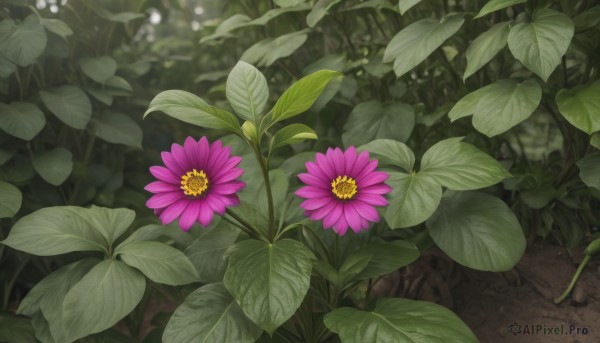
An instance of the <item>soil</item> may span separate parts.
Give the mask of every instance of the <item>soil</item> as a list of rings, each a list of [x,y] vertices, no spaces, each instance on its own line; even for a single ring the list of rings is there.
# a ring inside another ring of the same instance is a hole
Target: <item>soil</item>
[[[514,269],[508,272],[498,273],[476,271],[456,264],[440,251],[427,252],[415,263],[383,278],[373,287],[376,296],[396,296],[433,301],[452,309],[473,331],[481,343],[600,343],[600,259],[594,257],[583,271],[571,296],[557,306],[553,302],[566,288],[583,257],[581,251],[574,252],[572,257],[561,247],[537,242],[530,247],[523,258]]]

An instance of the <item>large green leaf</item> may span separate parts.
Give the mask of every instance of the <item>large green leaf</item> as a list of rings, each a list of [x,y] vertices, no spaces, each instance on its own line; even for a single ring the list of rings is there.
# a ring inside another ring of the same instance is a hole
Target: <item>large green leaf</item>
[[[11,184],[0,180],[0,194],[3,194],[0,198],[0,218],[7,218],[12,217],[18,212],[21,207],[22,201],[22,194],[18,188]]]
[[[185,91],[175,90],[167,90],[154,97],[144,115],[144,117],[150,113],[156,111],[162,111],[172,117],[191,124],[203,127],[215,129],[222,129],[236,133],[241,134],[239,123],[235,117],[230,113],[208,104],[194,94]]]
[[[46,121],[43,113],[36,105],[25,102],[14,102],[8,105],[0,102],[0,128],[11,135],[27,141],[31,140],[44,128]]]
[[[394,70],[397,76],[400,77],[412,69],[424,60],[446,40],[459,30],[465,19],[460,15],[449,15],[440,20],[428,18],[420,20],[407,26],[392,38],[387,47],[384,54],[384,62],[389,62],[394,61]]]
[[[272,138],[270,144],[270,150],[273,151],[285,145],[296,144],[301,142],[307,139],[312,139],[316,140],[317,136],[314,130],[307,126],[303,124],[296,123],[287,126],[279,130]]]
[[[110,143],[121,144],[140,149],[142,148],[142,130],[138,124],[130,116],[116,112],[104,111],[97,119],[95,126],[95,132],[98,137]]]
[[[269,92],[267,82],[263,74],[253,66],[243,61],[239,61],[230,73],[227,79],[226,86],[226,95],[229,102],[237,114],[242,118],[257,124],[259,119],[265,108],[268,100]]]
[[[64,148],[56,148],[45,153],[33,156],[32,163],[35,169],[42,178],[49,183],[56,186],[60,185],[68,178],[71,173],[73,166],[72,153],[68,150]]]
[[[118,208],[114,209],[95,206],[92,206],[89,210],[80,212],[81,215],[98,231],[103,235],[109,245],[112,245],[129,227],[135,219],[135,213],[133,210],[125,208]]]
[[[461,142],[462,138],[458,137],[440,141],[426,151],[422,158],[420,173],[433,177],[436,180],[443,186],[453,190],[470,190],[482,188],[494,185],[510,175],[502,166],[498,161],[481,151],[471,144]]]
[[[32,64],[44,52],[47,42],[47,36],[38,16],[34,14],[30,14],[20,25],[15,25],[11,19],[6,19],[0,22],[0,53],[10,61],[21,66],[26,66]]]
[[[144,294],[146,282],[144,276],[139,272],[120,261],[110,259],[99,263],[76,284],[71,289],[66,296],[62,307],[63,315],[63,326],[69,342],[110,328],[132,311],[139,302]]]
[[[365,268],[353,279],[360,280],[377,277],[390,273],[415,261],[420,255],[419,251],[413,243],[405,241],[396,240],[391,242],[379,241],[375,241],[371,242],[362,248],[360,252],[365,252],[371,255],[369,262]]]
[[[600,131],[600,81],[597,81],[586,87],[580,87],[570,90],[563,89],[558,92],[556,96],[556,103],[561,114],[573,125],[579,129],[591,135],[593,132]]]
[[[41,22],[45,29],[65,39],[69,36],[73,34],[73,32],[69,26],[64,22],[58,19],[54,19],[42,18]]]
[[[467,66],[463,76],[463,81],[485,65],[501,50],[506,46],[507,39],[509,31],[509,26],[510,22],[506,21],[495,25],[487,31],[479,35],[469,46],[466,51]]]
[[[590,145],[596,148],[596,149],[600,149],[600,130],[599,132],[595,132],[590,138]]]
[[[35,342],[36,341],[34,332],[32,326],[31,320],[2,313],[0,316],[0,342],[19,343]]]
[[[58,255],[74,251],[84,251],[89,250],[107,252],[106,240],[99,230],[93,227],[88,220],[88,209],[71,206],[63,206],[61,207],[47,207],[36,211],[20,219],[12,228],[7,239],[1,242],[15,249],[32,254],[42,256]]]
[[[93,80],[99,83],[103,83],[110,78],[114,76],[117,68],[117,63],[112,57],[106,56],[101,57],[93,58],[84,58],[80,60],[80,65],[84,74],[91,78]]]
[[[277,101],[272,111],[273,123],[290,118],[308,110],[317,99],[327,84],[335,77],[339,77],[344,75],[338,72],[329,70],[320,70],[302,78],[287,89]]]
[[[340,2],[342,0],[318,0],[311,11],[307,16],[306,21],[307,25],[312,28],[325,16],[330,8]]]
[[[546,81],[550,75],[560,63],[562,57],[566,52],[571,42],[574,32],[574,25],[571,19],[566,15],[560,12],[550,9],[543,9],[534,13],[532,23],[520,23],[511,28],[508,37],[508,45],[514,57],[520,61],[523,65]]]
[[[239,306],[221,283],[216,283],[203,286],[190,294],[176,310],[167,325],[163,334],[163,342],[167,343],[228,342],[250,343],[256,341],[263,331],[246,317]]]
[[[389,106],[383,106],[379,101],[369,101],[358,104],[352,111],[348,120],[344,126],[344,132],[341,139],[346,147],[352,145],[357,146],[365,144],[375,139],[391,139],[406,142],[412,132],[415,124],[415,118],[413,109],[410,105],[398,102],[390,104]]]
[[[155,282],[176,286],[190,283],[198,281],[198,275],[194,267],[188,258],[180,251],[163,243],[150,241],[140,241],[118,246],[114,254],[118,254],[125,263],[139,270],[150,279]]]
[[[576,163],[579,168],[580,170],[580,177],[587,186],[596,188],[596,189],[600,190],[600,152],[595,152],[585,157]]]
[[[48,109],[62,121],[66,124],[77,129],[84,129],[91,117],[92,113],[92,106],[90,101],[86,94],[78,87],[70,85],[65,85],[40,92],[40,97]]]
[[[222,281],[227,264],[224,255],[226,251],[236,240],[240,233],[239,229],[229,225],[222,224],[200,236],[191,244],[186,248],[184,252],[195,268],[201,282],[206,283],[218,282]]]
[[[399,0],[398,3],[399,10],[402,16],[403,15],[404,15],[407,11],[420,2],[422,1],[420,0]]]
[[[390,177],[386,182],[393,190],[389,197],[390,203],[385,212],[385,217],[386,221],[391,228],[404,228],[417,225],[425,221],[434,213],[438,206],[442,196],[442,188],[435,178],[427,174],[417,173],[406,174],[397,172],[390,172]]]
[[[250,64],[262,67],[269,67],[279,59],[289,56],[293,53],[305,43],[308,37],[308,30],[302,30],[293,32],[274,38],[268,38],[256,43],[243,53],[240,59]]]
[[[447,342],[478,343],[477,339],[468,327],[451,311],[440,305],[425,301],[417,301],[397,298],[395,299],[378,299],[374,311],[363,311],[353,308],[344,307],[336,309],[326,315],[324,321],[327,328],[334,332],[338,333],[343,343],[387,343],[391,342],[414,343],[443,343]]]
[[[479,12],[473,19],[479,18],[485,15],[498,10],[512,6],[518,4],[526,2],[528,0],[490,0],[483,6]]]
[[[447,192],[443,197],[438,209],[426,224],[430,235],[438,246],[453,259],[459,263],[471,268],[484,271],[506,271],[512,269],[521,258],[525,250],[525,238],[521,227],[515,215],[504,202],[497,198],[488,194],[473,192]]]
[[[473,114],[473,126],[480,132],[490,137],[497,135],[506,131],[528,118],[535,110],[538,106],[540,102],[542,94],[542,90],[538,83],[533,79],[518,83],[514,80],[510,79],[504,79],[488,85],[469,94],[461,99],[452,109],[448,115],[452,121]]]
[[[377,164],[381,167],[390,165],[399,167],[410,173],[413,171],[415,160],[414,152],[404,143],[388,139],[378,139],[359,147],[358,151],[368,151],[371,157],[376,159],[380,162]]]
[[[270,334],[294,314],[300,305],[308,290],[310,281],[313,255],[305,246],[294,240],[284,239],[271,244],[256,240],[247,240],[236,243],[227,251],[228,265],[224,278],[224,284],[243,311],[252,321]]]

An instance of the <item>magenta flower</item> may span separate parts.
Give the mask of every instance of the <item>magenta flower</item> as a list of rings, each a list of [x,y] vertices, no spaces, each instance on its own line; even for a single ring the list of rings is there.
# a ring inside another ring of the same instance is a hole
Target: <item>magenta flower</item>
[[[300,197],[305,199],[300,206],[305,210],[305,214],[313,220],[323,220],[323,225],[325,229],[332,227],[334,231],[340,235],[344,235],[350,226],[355,233],[368,229],[369,222],[378,222],[380,218],[375,206],[387,206],[388,202],[383,196],[393,189],[383,182],[390,176],[385,172],[375,171],[378,164],[378,160],[369,160],[369,155],[367,151],[357,154],[355,147],[350,147],[344,153],[340,148],[328,149],[326,154],[316,153],[316,162],[307,162],[306,166],[308,173],[298,174],[299,179],[307,185],[299,189],[295,194]]]
[[[147,201],[146,206],[154,210],[163,224],[171,223],[179,217],[179,226],[186,232],[197,221],[204,227],[208,226],[212,220],[215,212],[222,216],[227,208],[239,204],[239,199],[236,193],[244,187],[245,183],[236,179],[243,174],[243,170],[237,167],[242,157],[230,156],[231,147],[222,147],[222,143],[218,140],[211,144],[203,136],[197,143],[191,136],[185,140],[184,146],[173,144],[170,152],[162,152],[161,156],[165,166],[150,166],[150,173],[159,180],[146,185],[145,190],[155,194]]]

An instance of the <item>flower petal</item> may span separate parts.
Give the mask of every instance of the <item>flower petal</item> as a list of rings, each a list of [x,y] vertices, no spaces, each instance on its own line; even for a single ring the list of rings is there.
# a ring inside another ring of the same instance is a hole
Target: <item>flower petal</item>
[[[336,176],[340,176],[345,175],[346,170],[345,163],[345,158],[344,154],[341,149],[336,147],[336,148],[331,151],[331,154],[329,154],[329,150],[327,156],[330,160],[333,165],[333,167],[335,171]]]
[[[383,182],[389,178],[389,174],[388,174],[384,172],[375,171],[368,174],[357,180],[357,185],[359,188],[366,187],[377,184]]]
[[[230,181],[226,183],[224,183],[213,185],[212,192],[225,195],[235,193],[245,187],[245,183],[241,181],[236,180],[234,181]]]
[[[208,164],[208,170],[217,170],[223,167],[230,155],[231,149],[232,148],[228,146],[221,149],[221,150],[219,154],[213,155],[211,153],[211,157]]]
[[[177,175],[183,175],[186,173],[177,162],[171,153],[164,151],[166,152],[161,152],[161,157],[163,162],[167,168]]]
[[[381,195],[377,194],[368,194],[360,193],[356,199],[357,200],[362,201],[367,204],[374,206],[388,206],[389,202]]]
[[[330,182],[325,182],[320,178],[312,174],[306,173],[302,173],[297,175],[300,180],[307,185],[308,185],[320,188],[327,189],[327,190],[331,188]]]
[[[193,200],[189,201],[188,205],[181,215],[179,221],[179,225],[183,231],[188,231],[196,221],[198,217],[200,210],[201,205],[206,201],[204,200]]]
[[[199,212],[198,218],[198,222],[199,222],[201,226],[205,227],[209,226],[213,219],[214,213],[213,211],[207,203],[203,202]]]
[[[336,201],[331,201],[324,206],[315,210],[306,210],[305,213],[311,220],[315,221],[323,219],[326,215],[327,215],[334,209],[336,205]]]
[[[220,176],[228,172],[238,166],[242,159],[242,158],[237,156],[233,156],[229,158],[229,159],[222,167],[216,170],[211,170],[212,174],[210,175],[216,180],[220,178]]]
[[[331,192],[323,189],[324,188],[319,188],[312,186],[303,186],[294,193],[299,197],[308,199],[318,197],[323,197],[331,195]]]
[[[352,177],[351,173],[353,169],[358,156],[355,146],[351,146],[345,151],[344,155],[345,165],[344,175],[348,175],[348,176]]]
[[[186,158],[190,165],[190,167],[197,169],[201,169],[198,163],[198,159],[197,142],[190,136],[188,136],[185,141],[184,144],[184,149]]]
[[[367,164],[360,172],[356,177],[357,180],[368,177],[369,173],[370,174],[377,168],[378,162],[377,160],[372,160],[367,163]]]
[[[353,202],[349,202],[345,204],[344,209],[344,216],[347,222],[355,233],[356,233],[360,232],[361,228],[361,218],[354,207],[352,203]]]
[[[352,204],[360,216],[365,219],[372,222],[379,222],[380,218],[378,213],[374,206],[368,204],[360,200],[356,199],[356,200],[352,202]]]
[[[236,179],[240,177],[244,172],[245,171],[239,168],[233,168],[226,173],[221,175],[217,177],[214,177],[213,184],[219,184],[231,181]]]
[[[184,198],[184,194],[180,190],[175,192],[168,192],[156,194],[154,195],[146,202],[146,206],[153,209],[158,208],[163,208],[168,206],[172,204],[176,201]]]
[[[343,212],[343,204],[339,202],[335,201],[334,203],[335,205],[331,211],[331,212],[326,215],[323,220],[323,225],[325,228],[329,228],[333,226],[339,219],[342,216]]]
[[[224,197],[217,195],[219,194],[211,193],[206,198],[206,202],[214,211],[220,215],[224,215],[226,210],[226,204],[223,200]]]
[[[332,163],[330,162],[326,156],[320,153],[316,153],[316,164],[327,178],[327,180],[331,180],[335,179],[336,175],[335,174],[335,170]]]
[[[231,207],[239,205],[240,201],[238,196],[235,194],[232,194],[228,195],[219,195],[219,199],[223,201],[227,207]]]
[[[174,143],[171,147],[171,152],[176,162],[178,163],[182,170],[186,171],[190,171],[195,168],[194,167],[188,160],[186,156],[184,148],[180,145]]]
[[[334,232],[335,232],[341,236],[344,236],[349,227],[344,215],[341,215],[337,222],[334,224],[333,228]]]
[[[359,195],[362,194],[386,194],[392,191],[391,187],[387,185],[382,183],[383,184],[378,184],[369,186],[362,188],[359,189]]]
[[[334,201],[331,197],[327,196],[329,197],[321,197],[313,198],[303,201],[300,205],[300,207],[306,210],[315,210],[321,208],[326,205]]]
[[[367,165],[369,161],[369,154],[367,151],[363,151],[363,152],[359,154],[349,176],[356,178]]]
[[[196,158],[197,158],[198,167],[203,170],[207,168],[207,165],[208,159],[210,155],[210,146],[208,141],[206,137],[204,136],[198,141],[197,146],[197,154]]]
[[[181,181],[181,177],[176,175],[170,170],[162,166],[153,166],[148,169],[153,176],[162,181],[168,182],[174,184],[179,185]]]
[[[324,182],[329,184],[333,179],[333,178],[328,177],[320,167],[314,162],[306,162],[305,165],[308,172],[310,174],[317,177],[323,181]]]
[[[165,225],[173,222],[176,218],[180,216],[187,206],[190,200],[187,199],[180,199],[171,205],[165,208],[160,215],[159,218],[164,226]]]
[[[172,192],[176,191],[180,191],[180,187],[171,183],[166,182],[162,181],[154,181],[145,186],[144,189],[149,192],[153,193]]]

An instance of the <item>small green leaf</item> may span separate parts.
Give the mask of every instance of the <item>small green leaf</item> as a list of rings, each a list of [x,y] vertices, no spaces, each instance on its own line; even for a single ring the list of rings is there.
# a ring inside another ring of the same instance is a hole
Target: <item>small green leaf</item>
[[[142,130],[138,124],[130,117],[124,114],[108,111],[104,111],[97,119],[95,127],[95,132],[98,137],[110,143],[118,144],[122,144],[140,149],[142,148]]]
[[[486,64],[501,50],[506,46],[509,30],[510,21],[506,21],[497,24],[485,32],[479,35],[469,46],[466,51],[467,66],[463,76],[463,81],[465,80]]]
[[[597,81],[586,87],[579,87],[570,90],[564,89],[560,90],[556,96],[556,103],[561,114],[573,125],[579,129],[591,135],[593,132],[600,131],[600,81]]]
[[[245,121],[241,126],[241,130],[244,136],[247,140],[253,144],[259,144],[258,133],[258,131],[256,127],[253,123],[249,121]]]
[[[555,68],[560,64],[562,56],[566,53],[574,33],[574,25],[571,19],[566,15],[560,12],[550,9],[543,9],[534,13],[532,23],[520,23],[511,28],[508,37],[508,45],[514,57],[522,63],[523,65],[546,81]]]
[[[576,163],[579,168],[580,170],[580,178],[587,186],[596,188],[596,189],[600,190],[600,152],[595,152],[585,157]]]
[[[4,181],[0,181],[0,194],[3,194],[0,198],[0,218],[9,218],[14,216],[18,212],[21,207],[22,201],[22,195],[19,189],[13,185]]]
[[[502,166],[500,163],[490,156],[484,153],[471,144],[461,142],[462,138],[450,138],[439,142],[426,151],[422,158],[420,174],[427,175],[432,177],[443,186],[453,190],[470,190],[482,188],[494,185],[510,175]]]
[[[597,149],[600,149],[600,132],[595,132],[590,138],[590,145],[591,145]]]
[[[574,24],[577,31],[585,29],[593,28],[594,27],[600,25],[600,6],[594,6],[582,12],[575,17],[573,19]]]
[[[235,111],[241,118],[251,121],[256,125],[263,112],[268,100],[269,92],[267,82],[263,74],[253,66],[243,61],[239,61],[230,73],[227,79],[226,86],[226,95],[229,102]]]
[[[475,19],[479,18],[488,14],[492,12],[512,6],[518,4],[526,2],[528,0],[490,0],[483,6],[479,12],[474,18]]]
[[[417,301],[397,298],[393,299],[384,299],[378,299],[374,311],[363,311],[353,308],[344,307],[333,310],[324,317],[325,326],[332,331],[338,333],[343,343],[362,343],[366,342],[377,343],[402,342],[410,343],[423,342],[447,342],[478,343],[477,339],[468,327],[451,311],[440,305],[425,301]]]
[[[223,129],[234,133],[241,134],[239,123],[235,117],[229,112],[222,110],[208,104],[194,94],[188,92],[177,90],[167,90],[159,94],[152,100],[148,109],[145,113],[144,117],[150,113],[156,111],[162,111],[172,117],[197,126],[215,129]]]
[[[379,241],[372,241],[360,250],[371,255],[369,262],[366,267],[353,279],[358,280],[362,280],[376,277],[388,274],[415,261],[420,255],[419,250],[412,242],[396,240],[391,242]]]
[[[251,25],[250,23],[252,20],[251,18],[243,14],[236,14],[224,20],[216,29],[214,34],[203,37],[200,41],[201,44],[207,41],[226,36],[233,30]]]
[[[446,254],[459,263],[473,269],[485,271],[506,271],[512,269],[521,258],[525,250],[525,238],[521,227],[515,215],[502,200],[488,194],[472,192],[447,192],[443,197],[438,209],[426,224],[430,235],[435,242]]]
[[[271,244],[256,240],[247,240],[241,241],[232,246],[227,252],[228,266],[224,278],[224,285],[239,305],[246,316],[259,326],[270,334],[293,315],[299,307],[309,288],[313,255],[305,246],[294,240],[284,239]]]
[[[132,311],[142,298],[146,284],[144,276],[139,272],[120,261],[110,259],[99,263],[94,267],[67,293],[62,307],[63,315],[63,326],[69,342],[91,334],[103,331],[111,327]]]
[[[327,84],[335,77],[340,77],[344,74],[329,70],[321,70],[304,77],[288,88],[278,100],[272,110],[272,118],[273,123],[293,117],[308,110],[317,99]]]
[[[55,186],[61,185],[69,176],[73,168],[73,164],[72,153],[68,150],[64,148],[56,148],[48,152],[39,155],[35,155],[32,161],[33,166],[39,175],[47,182]]]
[[[391,139],[401,141],[407,141],[414,128],[415,122],[414,111],[410,105],[398,102],[390,104],[389,106],[383,106],[379,101],[369,101],[358,104],[352,111],[348,120],[344,126],[343,131],[342,140],[345,146],[353,145],[357,146],[365,144],[376,139]]]
[[[318,0],[311,11],[307,16],[306,21],[308,27],[312,28],[326,15],[330,8],[340,2],[342,0]]]
[[[421,2],[421,0],[399,0],[398,4],[399,10],[401,15],[403,15],[410,9],[417,4]]]
[[[43,112],[34,104],[23,102],[14,102],[8,105],[0,102],[0,128],[11,135],[27,141],[31,140],[44,128],[46,121]]]
[[[462,15],[449,15],[440,20],[434,19],[423,19],[413,23],[403,29],[391,39],[385,51],[383,61],[388,62],[394,61],[394,70],[397,76],[400,77],[412,69],[424,60],[439,47],[450,37],[458,31],[464,22]]]
[[[25,18],[21,25],[17,25],[10,19],[6,19],[0,22],[0,51],[2,51],[2,55],[12,62],[20,66],[27,66],[33,63],[42,54],[46,47],[47,41],[47,35],[37,15],[31,14]]]
[[[300,4],[304,3],[306,0],[274,0],[274,3],[278,6],[286,8],[289,7],[297,6]]]
[[[359,151],[368,151],[371,157],[377,159],[380,167],[390,165],[400,167],[409,173],[413,171],[415,160],[414,152],[404,143],[388,139],[377,139],[359,147],[358,148]]]
[[[255,25],[264,25],[273,19],[285,13],[311,10],[312,6],[310,4],[304,3],[304,0],[285,0],[291,5],[287,6],[280,6],[283,8],[277,8],[270,10],[265,13],[260,17],[251,21],[250,24]],[[281,0],[278,2],[282,2]]]
[[[80,60],[80,65],[85,75],[89,77],[93,80],[99,83],[103,83],[113,76],[114,76],[117,68],[117,63],[112,57],[106,56],[101,57],[93,58],[84,58]]]
[[[223,280],[223,276],[227,265],[224,256],[226,251],[237,239],[240,233],[239,229],[226,225],[222,224],[200,236],[191,244],[186,248],[184,252],[194,266],[201,282],[206,283],[219,282]]]
[[[386,182],[393,190],[389,197],[390,201],[389,205],[385,211],[385,219],[391,229],[398,228],[403,228],[415,226],[425,221],[434,213],[438,206],[442,196],[442,188],[435,178],[429,175],[422,173],[415,173],[407,174],[396,172],[389,172],[390,177]]]
[[[92,106],[90,101],[86,94],[78,87],[69,85],[65,85],[40,92],[40,97],[48,109],[62,121],[66,124],[77,129],[84,129],[91,117],[92,113]]]
[[[273,151],[285,145],[290,145],[299,143],[307,139],[311,139],[316,140],[318,138],[314,130],[307,126],[303,124],[291,124],[279,130],[272,138],[270,144],[270,151]]]
[[[495,136],[506,131],[525,120],[535,111],[539,104],[542,96],[542,90],[538,83],[533,79],[518,83],[514,80],[510,79],[504,79],[488,85],[469,94],[461,99],[452,109],[448,115],[451,121],[473,114],[473,126],[480,132],[490,137]]]
[[[103,235],[109,245],[110,246],[126,231],[133,222],[135,218],[135,211],[125,208],[117,208],[115,209],[93,206],[85,212],[80,213],[85,217],[90,224]]]
[[[221,283],[216,283],[203,286],[190,294],[176,310],[167,325],[163,334],[163,343],[220,342],[252,343],[256,341],[262,333],[261,329],[245,316],[239,306]]]
[[[150,241],[139,241],[119,246],[115,251],[126,264],[139,270],[150,279],[155,282],[174,286],[183,285],[198,281],[198,275],[192,264],[186,256],[180,251],[163,243]]]
[[[58,19],[52,19],[43,18],[41,21],[42,25],[49,31],[56,34],[64,39],[69,36],[73,34],[73,32],[69,26],[64,22]]]
[[[274,38],[268,38],[256,43],[243,53],[240,59],[250,64],[260,67],[269,67],[279,59],[289,56],[293,53],[305,43],[308,37],[308,30],[302,30],[293,32]]]

